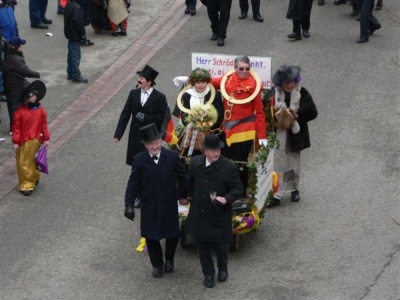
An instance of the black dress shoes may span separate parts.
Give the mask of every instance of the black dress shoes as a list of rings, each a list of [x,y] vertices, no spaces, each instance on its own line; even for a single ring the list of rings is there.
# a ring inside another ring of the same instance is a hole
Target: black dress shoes
[[[263,22],[264,20],[264,19],[260,14],[256,14],[258,15],[253,16],[253,19],[258,22]]]
[[[172,273],[172,272],[174,269],[174,262],[171,260],[166,260],[165,264],[164,265],[164,269],[165,273]]]
[[[140,198],[137,198],[135,199],[134,208],[141,208],[141,202]]]
[[[186,14],[190,14],[190,9],[188,8],[186,8],[184,12]]]
[[[191,11],[190,9],[190,15],[192,16],[196,15],[196,9],[192,9]]]
[[[217,33],[213,33],[210,39],[210,40],[215,41],[218,39],[218,34]]]
[[[218,46],[224,46],[224,38],[218,38],[217,43]]]
[[[19,191],[25,196],[29,196],[33,194],[31,193],[34,191],[30,190],[21,190],[23,191]]]
[[[239,19],[246,19],[247,17],[247,13],[243,12],[241,12],[240,16],[239,14]]]
[[[75,83],[88,83],[88,79],[87,78],[79,77],[75,79],[72,79],[72,82]]]
[[[308,30],[303,30],[303,37],[306,38],[310,38],[310,34]]]
[[[368,39],[364,38],[360,38],[360,39],[355,42],[358,43],[364,43],[368,42]]]
[[[334,5],[337,5],[346,4],[347,0],[335,0],[334,3]]]
[[[214,275],[206,275],[204,279],[204,286],[208,288],[213,288],[215,284],[214,277]]]
[[[31,28],[44,29],[49,29],[49,26],[46,25],[42,23],[38,23],[40,24],[31,24]]]
[[[48,24],[49,25],[53,23],[51,19],[44,18],[43,20],[43,24]]]
[[[375,31],[380,29],[381,27],[381,25],[379,24],[377,25],[371,29],[369,31],[369,35],[372,35]]]
[[[298,202],[300,201],[300,197],[299,192],[297,189],[295,192],[294,190],[291,194],[291,202]]]
[[[271,208],[275,206],[279,206],[280,204],[280,199],[273,197],[272,199],[267,202],[266,206],[267,208]]]
[[[302,39],[301,35],[296,33],[290,33],[292,34],[288,34],[287,37],[291,39],[300,40]]]
[[[227,280],[228,276],[228,271],[226,270],[219,270],[218,273],[218,281],[221,282],[225,282]]]
[[[163,274],[163,270],[162,267],[154,267],[153,269],[152,276],[155,278],[161,278]]]

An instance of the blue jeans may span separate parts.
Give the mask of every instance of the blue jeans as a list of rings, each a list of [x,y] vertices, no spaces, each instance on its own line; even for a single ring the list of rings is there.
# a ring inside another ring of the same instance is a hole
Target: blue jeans
[[[40,24],[44,21],[48,3],[48,0],[29,0],[29,9],[30,21],[31,25],[36,25]]]
[[[79,41],[72,41],[68,40],[68,48],[67,65],[67,69],[68,79],[78,79],[81,77],[81,73],[79,68],[80,64],[81,56],[81,45]]]

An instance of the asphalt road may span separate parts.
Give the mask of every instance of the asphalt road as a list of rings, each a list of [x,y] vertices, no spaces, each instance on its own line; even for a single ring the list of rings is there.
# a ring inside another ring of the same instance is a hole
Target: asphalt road
[[[333,1],[327,1],[325,6],[313,6],[310,40],[291,42],[285,37],[291,30],[290,21],[285,19],[288,0],[262,0],[261,10],[266,22],[257,24],[251,18],[242,21],[237,19],[239,13],[238,2],[234,1],[225,47],[219,47],[208,39],[211,34],[205,8],[199,6],[197,15],[190,18],[183,15],[183,0],[134,1],[131,11],[127,38],[114,38],[108,35],[97,36],[89,27],[88,33],[95,46],[83,49],[82,72],[93,82],[170,7],[182,1],[182,8],[176,13],[189,20],[148,63],[160,72],[156,87],[167,95],[170,103],[174,102],[179,91],[172,83],[173,77],[190,73],[190,52],[241,54],[272,57],[273,72],[282,63],[302,66],[302,83],[311,93],[319,110],[318,119],[310,123],[311,148],[303,152],[300,188],[302,199],[299,203],[292,203],[286,198],[279,207],[268,210],[258,231],[243,235],[238,253],[230,253],[228,281],[210,289],[204,288],[196,248],[185,250],[178,247],[175,272],[157,280],[152,277],[148,255],[134,252],[139,239],[138,218],[133,224],[123,217],[123,196],[130,169],[125,165],[126,137],[118,144],[111,143],[118,117],[129,91],[135,84],[135,78],[120,91],[50,158],[50,175],[44,177],[32,197],[23,197],[14,189],[0,200],[0,298],[8,300],[31,299],[323,299],[399,299],[400,257],[400,192],[398,183],[400,176],[399,122],[400,110],[399,84],[400,72],[400,9],[397,0],[385,0],[383,10],[375,13],[383,27],[364,45],[355,44],[359,34],[358,22],[349,16],[350,5],[333,6]],[[28,40],[24,51],[29,67],[40,71],[48,87],[48,93],[44,101],[51,122],[91,85],[74,85],[66,80],[65,64],[67,47],[62,32],[62,17],[56,15],[56,0],[49,4],[49,17],[53,18],[52,37],[45,37],[44,31],[30,29],[26,2],[20,1],[16,11],[21,36]],[[4,107],[2,103],[0,133],[7,141],[0,146],[0,164],[12,155]]]

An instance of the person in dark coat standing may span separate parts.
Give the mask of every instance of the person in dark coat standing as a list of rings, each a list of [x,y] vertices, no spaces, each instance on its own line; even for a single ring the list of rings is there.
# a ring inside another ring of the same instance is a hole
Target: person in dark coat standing
[[[26,45],[26,40],[16,37],[12,37],[9,41],[7,50],[7,54],[4,61],[3,68],[4,90],[7,100],[7,104],[10,121],[10,129],[12,124],[13,115],[20,104],[20,99],[24,90],[29,84],[28,80],[25,78],[40,78],[40,73],[29,68],[26,63],[22,50],[22,45]]]
[[[178,197],[180,204],[187,204],[187,174],[182,164],[177,152],[161,147],[161,135],[153,122],[140,128],[142,139],[146,150],[136,155],[133,162],[132,171],[127,185],[125,197],[125,217],[133,221],[135,214],[133,206],[136,198],[140,193],[141,197],[141,236],[147,239],[146,241],[151,263],[153,267],[153,277],[160,278],[164,272],[171,273],[174,268],[174,260],[175,252],[180,236],[178,209]],[[160,241],[162,239],[166,239],[165,254],[165,263],[164,265],[163,253]]]
[[[272,99],[272,103],[274,103],[275,115],[277,119],[276,130],[276,135],[279,142],[279,148],[274,150],[274,171],[278,173],[279,177],[279,188],[272,199],[267,203],[266,207],[271,207],[279,205],[284,192],[291,192],[291,201],[296,202],[300,201],[300,194],[298,189],[300,176],[300,155],[301,151],[311,147],[308,123],[316,118],[318,114],[316,106],[309,92],[300,85],[301,78],[300,76],[301,68],[294,66],[281,65],[273,76],[272,81],[275,86],[275,93]],[[282,116],[286,113],[285,121]]]
[[[207,1],[207,11],[209,19],[211,22],[212,35],[210,39],[213,41],[217,41],[217,46],[224,46],[225,42],[224,41],[226,37],[227,29],[229,23],[232,0],[214,0],[212,1]]]
[[[83,13],[81,5],[82,0],[70,0],[65,7],[64,12],[64,34],[68,41],[67,71],[68,76],[67,79],[75,83],[88,83],[88,79],[83,77],[82,77],[80,69],[81,53],[81,44],[85,44],[87,40],[86,35]],[[89,41],[91,46],[93,43]]]
[[[374,5],[374,0],[359,0],[358,3],[358,7],[360,11],[360,37],[357,41],[357,43],[364,43],[368,42],[369,38],[369,36],[373,34],[375,31],[380,29],[381,28],[381,24],[380,23],[377,19],[372,13]]]
[[[204,285],[211,289],[214,285],[215,270],[212,258],[212,250],[216,251],[218,271],[218,281],[223,282],[227,280],[228,274],[228,253],[229,245],[232,235],[232,203],[238,199],[243,193],[243,188],[239,175],[237,166],[231,161],[221,155],[221,149],[224,145],[217,135],[211,134],[206,136],[202,144],[204,151],[204,155],[195,156],[191,160],[189,170],[189,194],[191,198],[189,211],[187,221],[187,232],[197,241],[198,245],[201,266],[204,277]]]
[[[293,29],[291,33],[286,36],[291,39],[299,40],[303,39],[301,33],[303,33],[303,38],[309,38],[310,36],[309,30],[310,26],[310,22],[311,12],[313,0],[290,0],[286,18],[291,19],[293,23]]]

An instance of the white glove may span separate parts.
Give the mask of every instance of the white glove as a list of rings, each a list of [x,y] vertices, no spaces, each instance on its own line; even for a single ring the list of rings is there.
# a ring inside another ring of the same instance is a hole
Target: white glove
[[[268,143],[268,140],[266,139],[259,139],[259,145],[262,146],[267,147]]]
[[[188,76],[177,76],[179,77],[175,77],[173,80],[174,85],[176,86],[180,86],[185,83],[187,83],[188,79]]]
[[[300,127],[297,120],[295,122],[294,120],[294,125],[292,127],[292,132],[293,134],[297,134],[300,130]]]

